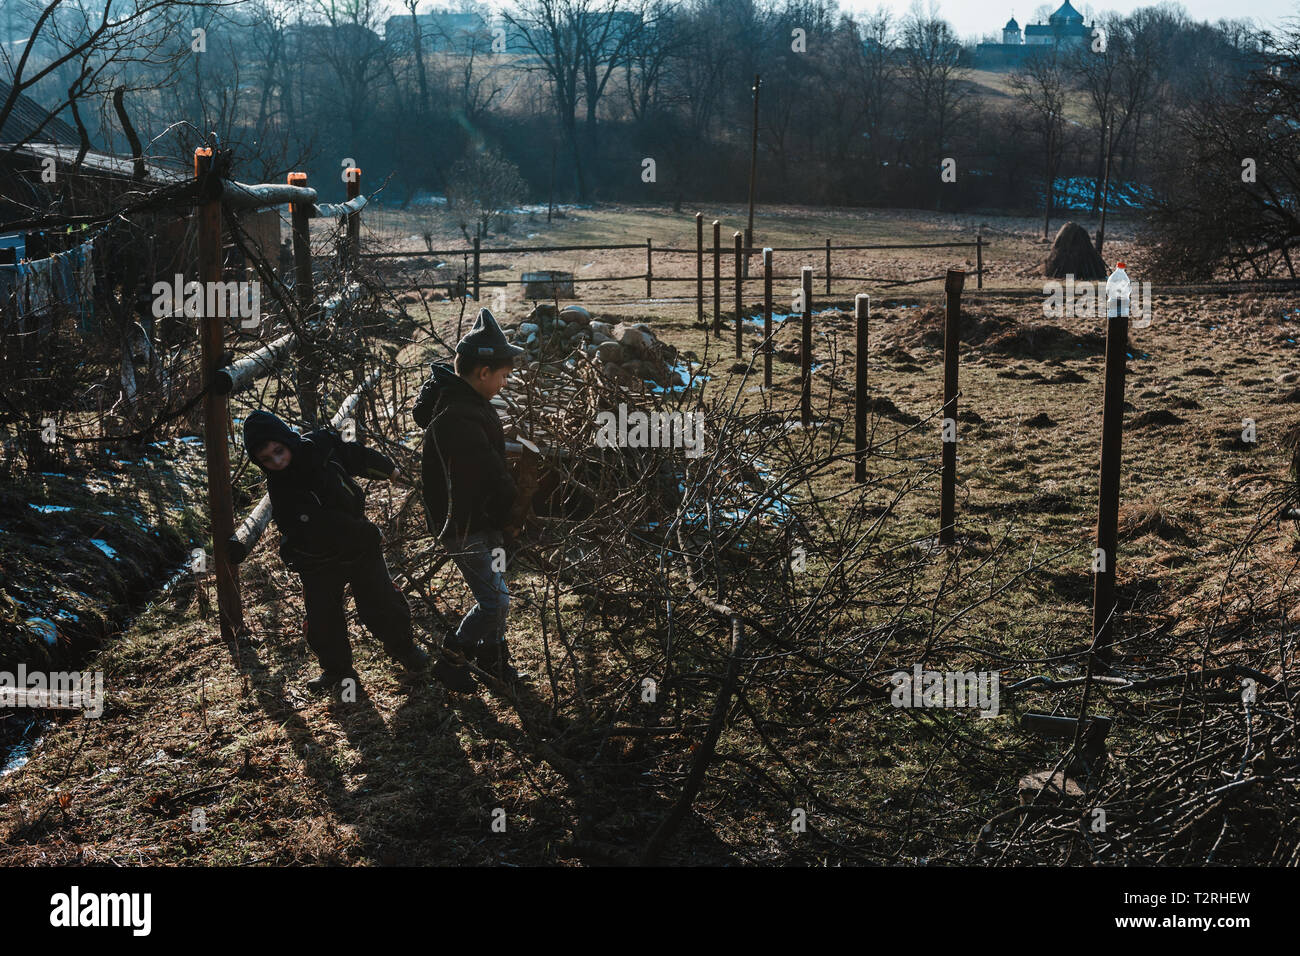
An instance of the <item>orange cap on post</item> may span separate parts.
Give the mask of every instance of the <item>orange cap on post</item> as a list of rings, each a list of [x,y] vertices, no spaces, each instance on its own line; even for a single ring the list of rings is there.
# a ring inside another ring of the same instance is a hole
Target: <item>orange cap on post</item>
[[[1118,263],[1117,261],[1117,268],[1122,269],[1126,268],[1125,267],[1125,263],[1123,261],[1119,261]]]
[[[194,154],[194,173],[196,177],[200,174],[200,158],[206,158],[211,159],[213,155],[213,150],[208,147],[196,147]]]
[[[287,176],[287,184],[293,186],[306,187],[308,178],[306,173],[302,172],[290,172]],[[290,212],[293,213],[295,204],[290,202]]]

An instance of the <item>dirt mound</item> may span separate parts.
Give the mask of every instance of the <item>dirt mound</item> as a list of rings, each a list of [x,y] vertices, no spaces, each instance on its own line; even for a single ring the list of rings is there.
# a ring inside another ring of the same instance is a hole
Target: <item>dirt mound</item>
[[[1068,513],[1074,509],[1074,501],[1067,495],[1052,491],[1041,491],[1030,500],[1030,508],[1035,511],[1056,514]]]
[[[1157,409],[1140,414],[1129,423],[1129,428],[1160,427],[1185,424],[1185,419],[1166,409]]]
[[[1021,324],[1013,318],[994,312],[973,313],[963,310],[960,325],[961,343],[987,352],[994,352],[1012,356],[1040,359],[1053,354],[1072,358],[1103,354],[1105,345],[1104,335],[1094,331],[1075,333],[1051,324]],[[921,347],[938,350],[943,348],[944,310],[931,306],[899,324],[898,340],[911,347]],[[908,354],[895,346],[894,353]]]
[[[914,425],[922,421],[919,417],[901,410],[888,398],[881,396],[876,396],[869,401],[869,409],[876,414],[893,420],[905,425]]]
[[[891,345],[878,350],[877,354],[881,357],[885,357],[896,361],[910,363],[915,363],[916,359],[911,353],[896,345]]]
[[[944,310],[937,307],[930,307],[902,323],[899,332],[899,338],[910,345],[942,350],[944,343]],[[963,309],[959,327],[961,343],[978,347],[993,337],[1015,327],[1016,323],[1013,319],[995,313],[974,314]]]
[[[1040,274],[1050,278],[1064,279],[1071,274],[1076,280],[1105,280],[1108,276],[1104,261],[1096,250],[1088,233],[1083,227],[1073,222],[1066,222],[1058,231],[1049,254],[1039,268]]]
[[[1023,422],[1024,426],[1030,428],[1047,428],[1054,427],[1058,424],[1044,412],[1040,413],[1028,419]]]
[[[1066,353],[1074,357],[1103,354],[1105,346],[1104,336],[1096,332],[1075,333],[1051,324],[1017,325],[989,338],[985,344],[985,351],[994,351],[1013,356],[1040,358],[1054,352]]]

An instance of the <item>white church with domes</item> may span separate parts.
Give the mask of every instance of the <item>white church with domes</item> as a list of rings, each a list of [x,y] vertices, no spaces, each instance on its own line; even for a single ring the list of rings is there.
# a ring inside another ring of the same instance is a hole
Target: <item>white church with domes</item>
[[[1002,43],[980,43],[976,49],[975,65],[980,68],[992,69],[1017,66],[1034,53],[1036,48],[1049,46],[1081,48],[1090,41],[1094,28],[1084,22],[1084,17],[1071,5],[1070,0],[1065,0],[1059,8],[1049,16],[1047,23],[1027,25],[1022,29],[1013,16],[1002,29]]]

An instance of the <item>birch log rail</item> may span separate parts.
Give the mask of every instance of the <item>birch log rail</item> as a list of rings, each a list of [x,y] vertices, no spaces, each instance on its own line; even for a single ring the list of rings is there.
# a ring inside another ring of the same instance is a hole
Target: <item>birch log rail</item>
[[[367,196],[358,196],[343,203],[317,203],[318,194],[314,188],[282,184],[261,184],[249,185],[230,180],[223,180],[221,198],[224,205],[236,210],[254,210],[289,203],[301,203],[308,211],[308,218],[328,218],[360,212],[367,205]]]
[[[288,353],[293,345],[295,338],[294,333],[288,333],[251,354],[217,371],[214,378],[213,387],[220,394],[231,394],[242,390],[271,371]]]

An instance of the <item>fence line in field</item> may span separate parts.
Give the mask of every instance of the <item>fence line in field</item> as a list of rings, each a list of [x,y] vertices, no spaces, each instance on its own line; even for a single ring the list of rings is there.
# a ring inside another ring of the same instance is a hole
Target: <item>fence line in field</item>
[[[715,314],[720,300],[721,258],[728,251],[734,256],[737,268],[734,280],[741,289],[745,282],[761,281],[763,277],[749,275],[748,260],[762,252],[762,248],[738,242],[728,249],[721,245],[720,221],[714,220],[713,245],[705,247],[703,235],[703,213],[696,212],[696,247],[692,248],[672,246],[655,247],[650,237],[644,243],[576,244],[483,247],[480,237],[474,237],[469,246],[457,249],[435,249],[400,252],[367,252],[358,254],[360,258],[374,260],[416,258],[446,259],[460,256],[467,264],[467,286],[472,286],[475,301],[479,300],[482,287],[507,287],[515,284],[514,280],[487,280],[482,277],[482,255],[508,256],[579,251],[620,251],[644,249],[646,253],[646,270],[642,273],[608,276],[571,277],[564,282],[603,282],[646,281],[646,298],[653,298],[653,282],[697,282],[697,315],[703,321],[704,283],[704,257],[709,254],[713,260]],[[887,287],[928,283],[944,279],[943,274],[916,279],[894,280],[866,276],[836,275],[833,268],[832,252],[967,248],[976,248],[976,288],[983,289],[983,251],[986,244],[981,228],[974,241],[886,244],[835,244],[829,237],[821,245],[764,247],[775,253],[823,252],[825,256],[825,293],[831,293],[833,281],[872,282]],[[697,255],[697,274],[693,277],[667,277],[654,275],[654,255]],[[773,279],[796,280],[802,277],[779,275]]]

